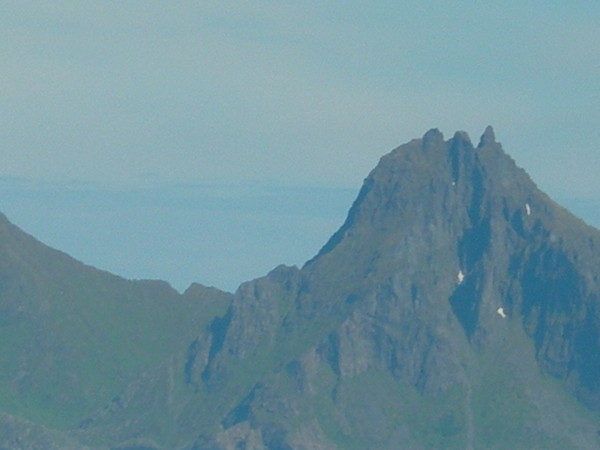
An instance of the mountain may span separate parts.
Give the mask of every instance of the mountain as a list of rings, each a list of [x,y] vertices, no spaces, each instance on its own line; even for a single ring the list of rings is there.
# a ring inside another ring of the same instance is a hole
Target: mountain
[[[2,295],[3,341],[0,358],[10,362],[2,375],[6,386],[20,386],[23,369],[34,379],[19,390],[4,387],[0,408],[7,413],[0,422],[21,444],[0,441],[3,448],[75,448],[135,450],[152,449],[208,450],[251,449],[283,450],[310,449],[596,449],[600,444],[600,234],[548,198],[506,154],[488,126],[476,148],[464,131],[447,140],[435,129],[385,155],[365,181],[343,225],[303,268],[279,266],[262,278],[242,284],[233,296],[194,284],[182,297],[161,282],[132,282],[89,268],[36,242],[3,221],[0,280],[9,280]],[[52,383],[43,377],[49,367]]]
[[[129,281],[85,265],[63,253],[45,246],[10,223],[4,216],[0,217],[0,412],[0,448],[17,448],[9,442],[25,439],[23,435],[40,442],[48,441],[43,436],[57,434],[44,428],[64,430],[112,399],[145,372],[160,364],[175,363],[176,352],[194,338],[198,329],[205,325],[204,319],[220,313],[228,303],[231,295],[193,285],[183,296],[163,281]]]

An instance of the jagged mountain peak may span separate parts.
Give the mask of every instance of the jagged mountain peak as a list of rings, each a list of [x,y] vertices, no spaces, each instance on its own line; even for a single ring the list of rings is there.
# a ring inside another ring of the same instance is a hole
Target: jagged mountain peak
[[[367,178],[343,225],[306,267],[313,284],[335,286],[329,290],[343,293],[342,299],[366,297],[386,285],[408,305],[415,305],[415,299],[421,297],[420,303],[428,322],[425,328],[436,322],[452,335],[456,323],[469,344],[461,343],[457,336],[445,343],[454,349],[447,353],[460,354],[464,345],[474,346],[484,353],[506,339],[506,323],[520,323],[535,347],[535,357],[542,370],[572,386],[574,379],[586,380],[587,386],[575,389],[577,396],[596,409],[600,408],[600,382],[592,382],[591,368],[600,367],[595,355],[600,343],[586,338],[585,323],[597,321],[598,282],[589,267],[600,267],[600,260],[596,251],[600,234],[569,214],[540,191],[523,169],[519,168],[496,141],[492,127],[487,127],[476,149],[465,132],[458,132],[447,141],[436,128],[385,155]],[[450,373],[461,373],[456,367],[440,378],[429,376],[427,382],[434,390],[448,381]],[[586,315],[586,319],[569,316],[569,334],[556,321],[565,320],[564,310]],[[575,343],[584,340],[589,346],[586,351]],[[550,292],[546,285],[556,286]]]
[[[481,137],[479,142],[478,147],[479,148],[490,145],[496,144],[495,137],[495,133],[493,127],[490,125],[488,125],[485,130]]]
[[[487,127],[475,148],[466,132],[458,132],[448,141],[436,128],[384,155],[366,179],[342,226],[302,270],[279,270],[238,290],[232,306],[230,325],[221,352],[248,359],[252,348],[295,349],[276,364],[272,381],[253,384],[246,397],[226,414],[224,435],[233,436],[234,427],[246,423],[284,423],[292,408],[277,386],[290,382],[295,386],[298,405],[322,395],[332,399],[324,422],[338,431],[329,436],[347,436],[359,448],[596,448],[596,418],[588,421],[566,406],[548,378],[558,380],[565,390],[594,410],[600,409],[600,343],[598,339],[600,285],[592,267],[600,268],[600,259],[593,251],[600,242],[599,233],[578,221],[544,195],[497,143],[492,127]],[[432,408],[420,425],[405,416],[426,404]],[[297,430],[281,441],[282,448],[300,448]],[[211,363],[213,372],[222,375],[225,356],[216,355]],[[266,404],[280,415],[260,422]],[[245,333],[251,347],[239,348],[239,336]],[[343,439],[330,448],[352,448]],[[319,434],[308,422],[303,433]],[[416,392],[415,403],[410,403],[408,392]],[[557,436],[556,445],[547,437]],[[248,311],[262,311],[257,317]]]
[[[194,284],[180,297],[202,312],[193,341],[135,380],[101,409],[83,419],[68,434],[92,448],[175,448],[183,450],[225,450],[238,448],[280,450],[411,449],[596,449],[600,441],[600,234],[551,201],[503,150],[489,126],[475,148],[466,132],[457,132],[448,140],[436,128],[386,154],[368,175],[342,226],[304,268],[279,266],[264,277],[243,283],[233,296]]]
[[[546,197],[496,142],[492,127],[487,127],[476,148],[464,131],[447,140],[437,128],[391,151],[368,175],[342,226],[303,269],[280,266],[262,278],[241,285],[225,313],[213,319],[186,351],[185,384],[192,393],[177,419],[179,436],[197,436],[191,450],[243,448],[292,449],[436,449],[597,448],[600,420],[565,402],[567,392],[593,410],[600,410],[600,308],[599,257],[594,253],[600,242],[599,233],[585,226]],[[120,410],[113,420],[120,424],[127,420],[127,413]]]
[[[366,179],[357,198],[352,207],[344,224],[308,265],[333,249],[351,229],[360,226],[373,226],[386,220],[405,224],[411,222],[417,227],[427,228],[427,222],[440,222],[448,223],[455,219],[465,228],[482,213],[479,209],[491,206],[502,199],[513,208],[525,208],[526,199],[537,196],[537,188],[526,173],[516,165],[495,141],[492,128],[488,126],[478,147],[474,148],[466,132],[457,132],[452,139],[444,141],[442,133],[436,129],[429,130],[423,137],[402,145],[383,157]]]

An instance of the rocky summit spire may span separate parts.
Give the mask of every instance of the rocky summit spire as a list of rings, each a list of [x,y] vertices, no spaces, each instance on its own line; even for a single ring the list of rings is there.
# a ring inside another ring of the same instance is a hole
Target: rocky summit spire
[[[488,145],[492,145],[496,143],[495,138],[495,134],[492,126],[488,125],[485,130],[481,137],[478,147],[479,149]]]
[[[472,146],[471,140],[469,134],[465,131],[457,131],[454,136],[453,139],[454,141],[463,143],[468,146]]]
[[[442,144],[444,140],[444,136],[437,128],[433,128],[426,132],[422,139],[423,145],[423,150],[426,151],[431,148],[435,148]]]

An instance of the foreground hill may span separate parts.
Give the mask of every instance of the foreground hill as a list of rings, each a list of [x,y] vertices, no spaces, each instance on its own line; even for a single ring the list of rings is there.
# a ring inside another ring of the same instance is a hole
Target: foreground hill
[[[173,359],[195,336],[206,320],[223,309],[220,303],[227,304],[229,294],[193,285],[185,295],[180,295],[164,281],[129,281],[85,265],[63,253],[45,246],[10,223],[4,216],[0,216],[0,410],[5,413],[0,419],[0,431],[3,425],[7,429],[0,433],[0,448],[14,448],[2,441],[13,439],[9,429],[21,430],[20,434],[30,434],[31,422],[57,429],[67,429],[100,406],[107,403],[144,372]],[[35,434],[44,435],[44,431],[37,425]]]
[[[33,353],[54,371],[54,385],[41,376],[21,391],[5,388],[10,420],[30,419],[17,425],[31,429],[28,447],[2,443],[5,448],[49,448],[38,443],[45,439],[57,448],[134,449],[228,450],[233,449],[596,449],[600,444],[600,234],[549,199],[503,151],[488,127],[476,148],[461,131],[448,141],[435,129],[387,154],[367,178],[343,225],[303,269],[280,266],[263,278],[242,284],[234,296],[196,286],[181,297],[159,282],[132,283],[88,268],[44,247],[32,247],[27,269],[14,272],[31,276],[23,286],[39,286],[23,297],[14,297],[5,330],[24,324],[23,334],[6,331],[5,352],[16,363]],[[63,262],[32,266],[38,252]],[[46,323],[42,337],[32,341],[33,323]],[[30,241],[7,224],[12,233],[1,238],[14,247],[15,236]],[[24,342],[31,342],[30,350],[11,355]],[[21,371],[4,374],[15,385]],[[79,290],[64,291],[72,278]],[[64,410],[59,421],[48,419],[55,412]],[[11,259],[5,271],[21,266]],[[57,385],[62,396],[49,395]],[[30,391],[38,403],[27,403]],[[54,293],[44,303],[43,291]]]

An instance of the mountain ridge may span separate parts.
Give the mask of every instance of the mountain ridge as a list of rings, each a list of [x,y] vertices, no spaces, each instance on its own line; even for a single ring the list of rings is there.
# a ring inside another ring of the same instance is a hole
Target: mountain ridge
[[[237,448],[278,450],[313,449],[591,449],[600,446],[600,280],[599,231],[587,225],[553,202],[503,150],[491,127],[486,128],[476,148],[464,131],[447,140],[436,128],[386,154],[368,175],[342,226],[303,268],[279,266],[261,278],[243,283],[233,295],[194,284],[181,296],[174,295],[166,304],[168,310],[183,300],[182,310],[158,335],[180,327],[181,336],[121,386],[121,392],[61,430],[65,437],[94,449],[132,449],[227,450]],[[145,308],[148,297],[135,308]]]

